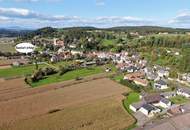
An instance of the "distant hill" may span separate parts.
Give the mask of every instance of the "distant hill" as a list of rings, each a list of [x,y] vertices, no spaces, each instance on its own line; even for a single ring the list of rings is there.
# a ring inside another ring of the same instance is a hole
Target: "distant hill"
[[[176,28],[163,27],[155,26],[121,26],[119,27],[105,28],[87,27],[73,27],[61,28],[57,28],[47,27],[35,30],[25,30],[21,28],[17,27],[12,27],[8,29],[0,29],[0,37],[11,37],[24,36],[32,38],[33,37],[37,35],[45,36],[49,36],[53,34],[56,34],[61,31],[68,30],[79,30],[84,31],[91,30],[89,31],[95,30],[112,31],[116,31],[133,32],[138,32],[141,34],[147,34],[163,32],[174,33],[181,33],[190,32],[190,29]]]
[[[147,33],[153,33],[166,32],[173,33],[177,32],[177,33],[181,32],[182,33],[186,32],[190,32],[190,29],[176,28],[163,27],[155,26],[122,26],[120,27],[116,27],[108,28],[108,30],[121,31],[132,32]]]
[[[0,38],[5,37],[15,37],[22,36],[32,31],[30,30],[19,30],[15,28],[13,29],[14,28],[10,29],[5,28],[7,29],[3,28],[0,28]]]

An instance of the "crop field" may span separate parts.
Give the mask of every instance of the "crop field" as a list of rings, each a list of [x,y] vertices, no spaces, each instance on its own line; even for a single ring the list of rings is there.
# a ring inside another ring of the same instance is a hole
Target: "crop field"
[[[134,123],[134,119],[129,115],[122,105],[122,93],[131,91],[129,89],[107,78],[103,78],[70,86],[46,91],[39,91],[42,89],[48,89],[48,87],[38,88],[30,88],[25,85],[21,80],[16,79],[9,83],[13,86],[6,86],[4,85],[0,87],[0,97],[7,97],[13,95],[14,96],[8,100],[4,100],[0,101],[0,129],[5,130],[36,130],[37,128],[41,130],[60,129],[66,130],[71,129],[98,129],[96,130],[105,129],[122,129],[127,127]],[[27,91],[36,91],[31,95],[27,95]],[[18,82],[20,85],[13,85],[13,82]],[[15,93],[20,97],[15,98]],[[24,92],[22,96],[18,93],[21,93]]]
[[[18,121],[9,127],[6,128],[2,130],[4,130],[8,129],[9,130],[34,130],[38,129],[43,130],[77,130],[75,129],[82,130],[103,130],[110,129],[117,130],[126,128],[131,124],[134,122],[133,118],[127,113],[125,111],[122,107],[121,103],[117,101],[114,97],[110,97],[112,98],[105,98],[94,101],[88,104],[77,105],[70,107],[65,108],[61,111],[51,114],[47,114],[21,121]]]

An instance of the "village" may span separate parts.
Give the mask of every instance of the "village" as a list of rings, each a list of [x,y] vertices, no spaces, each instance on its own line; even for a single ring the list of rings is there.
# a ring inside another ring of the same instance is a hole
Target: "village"
[[[174,79],[170,77],[170,69],[171,68],[157,65],[149,65],[149,61],[145,59],[136,52],[130,53],[126,51],[123,51],[119,53],[107,52],[100,52],[96,51],[86,52],[76,50],[76,46],[73,44],[65,47],[64,40],[59,40],[55,38],[49,43],[47,45],[45,40],[42,42],[32,41],[32,43],[37,46],[38,58],[40,60],[40,56],[49,60],[50,61],[36,61],[36,64],[46,64],[46,62],[51,63],[57,63],[68,60],[74,60],[83,67],[102,65],[112,63],[117,70],[116,73],[122,77],[120,80],[124,80],[130,84],[134,85],[135,83],[136,87],[135,89],[139,94],[139,101],[134,103],[130,104],[129,108],[137,120],[139,126],[143,126],[145,123],[154,118],[160,116],[164,117],[164,116],[168,117],[188,111],[185,103],[189,100],[190,96],[190,74],[178,74],[178,78]],[[12,65],[16,67],[25,65],[29,64],[33,64],[30,57],[26,55],[20,56],[10,56],[7,58],[2,56],[1,59],[7,60],[7,63],[1,65],[2,68],[7,68]],[[50,51],[48,46],[53,47],[51,46],[58,48],[56,52]],[[104,72],[108,72],[112,71],[112,68],[106,67]],[[47,49],[42,50],[42,45]],[[90,37],[88,40],[91,41]]]

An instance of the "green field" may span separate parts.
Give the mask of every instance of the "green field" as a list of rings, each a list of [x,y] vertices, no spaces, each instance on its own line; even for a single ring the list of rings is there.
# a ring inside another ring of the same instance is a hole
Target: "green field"
[[[175,104],[181,104],[185,103],[189,101],[190,100],[185,97],[181,96],[178,96],[170,98],[170,101]]]
[[[16,67],[5,69],[0,69],[0,77],[6,78],[15,77],[20,77],[25,75],[30,74],[35,70],[35,65],[27,65],[29,66]],[[39,65],[40,68],[45,67],[45,65]]]
[[[60,74],[55,74],[47,77],[44,79],[37,82],[31,84],[32,88],[33,87],[49,84],[59,82],[69,80],[75,79],[77,77],[83,77],[95,74],[102,73],[104,72],[104,68],[103,70],[102,67],[94,67],[92,68],[85,68],[72,71],[68,72],[65,74],[61,76],[58,75]]]
[[[114,40],[105,40],[107,39],[103,40],[102,45],[107,47],[108,46],[114,46],[116,41]]]
[[[35,65],[28,65],[26,66],[14,67],[6,69],[0,69],[0,77],[6,78],[15,77],[20,77],[24,76],[28,74],[32,74],[32,73],[35,69]],[[39,65],[39,68],[48,67],[53,67],[54,65],[54,68],[58,68],[60,65],[64,65],[62,66],[67,65],[73,63],[72,61],[68,61],[68,62],[66,61],[62,61],[64,62],[59,62],[55,64],[43,64]]]

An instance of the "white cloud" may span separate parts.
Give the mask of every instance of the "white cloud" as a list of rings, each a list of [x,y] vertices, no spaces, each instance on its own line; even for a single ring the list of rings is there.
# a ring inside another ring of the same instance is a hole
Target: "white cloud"
[[[53,15],[43,14],[31,10],[20,8],[0,8],[0,21],[4,21],[4,24],[16,26],[29,26],[38,28],[39,27],[49,26],[60,27],[82,26],[87,26],[104,27],[123,26],[136,26],[151,25],[155,25],[155,21],[150,19],[144,18],[135,17],[131,16],[109,16],[90,18],[84,18],[76,16]],[[6,22],[7,20],[7,24]]]
[[[186,10],[188,9],[181,11],[180,11],[177,16],[172,19],[168,21],[168,23],[179,27],[190,27],[190,10]]]
[[[97,6],[101,6],[105,5],[105,1],[103,0],[95,0]]]

